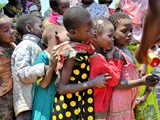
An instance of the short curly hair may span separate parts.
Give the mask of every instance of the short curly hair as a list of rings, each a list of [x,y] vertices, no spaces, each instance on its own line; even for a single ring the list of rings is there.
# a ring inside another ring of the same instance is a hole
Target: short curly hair
[[[101,33],[106,25],[114,25],[106,18],[94,18],[93,21],[93,25],[92,29],[93,27],[93,32],[97,34]]]
[[[79,28],[85,20],[89,19],[90,18],[91,18],[90,14],[86,9],[79,7],[74,7],[67,9],[67,12],[66,10],[63,16],[63,22],[64,26],[69,33],[69,30]]]
[[[127,14],[123,13],[115,13],[111,15],[108,17],[109,22],[110,20],[111,22],[114,26],[116,29],[117,25],[121,22],[121,20],[127,19],[133,21],[131,19]]]
[[[34,26],[37,21],[35,20],[40,19],[38,17],[32,14],[25,14],[21,16],[17,19],[16,24],[16,28],[19,34],[20,33],[22,35],[26,34],[24,33],[26,29],[27,28],[25,28],[27,24],[32,25],[30,26]]]

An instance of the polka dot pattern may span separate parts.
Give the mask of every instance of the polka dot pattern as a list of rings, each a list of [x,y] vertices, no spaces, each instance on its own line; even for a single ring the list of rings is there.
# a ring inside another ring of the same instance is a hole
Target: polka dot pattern
[[[71,94],[71,93],[64,95],[60,95],[59,96],[58,91],[55,96],[54,103],[53,113],[52,120],[72,120],[70,119],[77,120],[93,120],[94,118],[93,99],[93,90],[91,89],[87,89],[85,90]],[[89,63],[88,54],[78,54],[75,60],[77,59],[76,63],[73,68],[73,71],[71,75],[69,83],[72,84],[80,84],[84,82],[89,80],[89,74],[90,68]]]

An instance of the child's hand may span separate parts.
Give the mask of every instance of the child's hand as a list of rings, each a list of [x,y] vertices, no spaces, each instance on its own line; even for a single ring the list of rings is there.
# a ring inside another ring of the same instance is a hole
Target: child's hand
[[[104,74],[99,76],[97,76],[97,77],[93,79],[93,86],[96,87],[101,88],[105,87],[106,83],[107,85],[107,80],[111,79],[112,77],[107,73]]]
[[[160,79],[160,77],[156,75],[150,75],[152,74],[148,75],[147,75],[141,78],[144,80],[144,84],[147,86],[149,86],[154,87],[157,83],[158,85],[158,83]]]
[[[113,58],[114,52],[115,54],[116,47],[114,47],[109,51],[107,51],[106,56],[106,58]]]
[[[145,93],[142,97],[138,97],[136,100],[136,104],[140,104],[144,103],[152,90],[152,87],[147,87]]]
[[[55,54],[51,56],[49,63],[49,68],[52,68],[54,71],[55,67],[56,69],[58,58],[56,54]]]

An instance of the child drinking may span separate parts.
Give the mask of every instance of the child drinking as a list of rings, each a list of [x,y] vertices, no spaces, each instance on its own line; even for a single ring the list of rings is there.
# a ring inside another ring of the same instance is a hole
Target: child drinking
[[[113,36],[114,32],[114,27],[112,23],[106,19],[104,18],[97,18],[99,19],[94,19],[93,24],[94,36],[92,40],[92,43],[96,49],[96,51],[90,58],[90,64],[91,68],[90,73],[90,79],[91,79],[97,76],[105,73],[109,73],[111,75],[112,79],[108,80],[106,85],[104,88],[100,88],[94,87],[94,105],[95,115],[95,119],[99,120],[106,120],[108,110],[110,101],[112,94],[113,87],[117,85],[120,79],[121,73],[121,71],[123,64],[121,60],[115,59],[106,60],[106,52],[105,54],[104,50],[110,50],[112,49],[114,44],[113,45],[114,40]],[[113,55],[108,58],[112,57],[113,59]]]
[[[56,76],[54,73],[55,64],[47,71],[45,76],[38,79],[37,80],[34,84],[36,86],[33,86],[35,90],[33,102],[32,119],[33,120],[51,120],[52,114],[53,105],[54,101],[54,97],[56,92],[56,87],[54,84],[56,77]],[[35,62],[35,64],[42,63],[46,64],[44,65],[49,65],[50,59],[50,54],[53,47],[54,46],[64,41],[69,39],[67,35],[68,34],[64,27],[57,25],[50,25],[52,26],[48,26],[44,31],[42,35],[42,43],[46,45],[47,47],[45,50],[40,53]]]
[[[15,33],[13,29],[13,24],[11,19],[5,15],[4,14],[0,14],[0,119],[3,120],[12,120],[13,118],[13,90],[12,92],[13,84],[13,80],[11,72],[11,56],[13,52],[14,48],[13,44],[12,44],[16,39]]]
[[[44,76],[46,71],[48,67],[43,63],[37,64],[38,65],[33,65],[35,61],[35,60],[41,51],[41,49],[38,45],[39,42],[42,34],[41,23],[41,22],[40,18],[30,14],[25,14],[27,15],[23,15],[17,20],[16,24],[17,30],[22,36],[22,42],[19,44],[18,45],[14,51],[12,57],[11,65],[12,69],[12,73],[14,81],[13,93],[14,107],[15,114],[17,118],[17,120],[25,119],[29,120],[31,119],[32,101],[32,93],[31,95],[32,83],[39,77],[40,77]]]
[[[52,120],[58,120],[62,119],[67,120],[72,120],[70,119],[76,120],[80,119],[81,120],[93,120],[94,118],[94,106],[93,95],[93,91],[92,87],[104,87],[106,83],[106,79],[107,80],[111,78],[108,74],[104,74],[93,79],[94,80],[89,80],[90,67],[89,62],[89,58],[90,56],[94,51],[93,47],[88,43],[91,41],[92,36],[92,32],[91,30],[92,26],[92,22],[91,17],[87,10],[84,9],[79,7],[72,7],[67,10],[64,14],[63,22],[66,29],[69,32],[70,40],[55,47],[54,49],[55,55],[56,53],[58,57],[58,61],[56,69],[56,73],[58,74],[58,78],[55,83],[58,83],[58,91],[55,96],[54,103],[53,115]]]
[[[115,37],[115,45],[118,49],[116,50],[113,57],[119,59],[123,61],[123,66],[122,71],[121,80],[114,90],[111,100],[110,105],[109,111],[108,115],[107,120],[133,120],[134,118],[133,107],[134,109],[136,99],[138,94],[138,88],[135,86],[144,85],[148,85],[153,86],[157,84],[157,80],[160,78],[150,80],[146,78],[148,77],[147,76],[143,77],[140,79],[138,79],[138,73],[136,69],[135,60],[132,54],[126,49],[126,44],[127,46],[130,42],[132,38],[132,22],[130,18],[130,17],[125,14],[117,13],[110,15],[109,19],[113,24],[115,28],[114,39]],[[124,90],[119,90],[121,89],[126,89]]]
[[[63,16],[64,12],[68,9],[70,4],[69,1],[70,0],[50,0],[50,6],[52,9],[52,13],[50,15],[49,22],[53,24],[59,25],[63,25]]]

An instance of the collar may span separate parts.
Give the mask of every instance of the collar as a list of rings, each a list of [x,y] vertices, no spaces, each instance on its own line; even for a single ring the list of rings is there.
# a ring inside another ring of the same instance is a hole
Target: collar
[[[29,40],[35,43],[38,43],[40,40],[40,38],[34,35],[30,34],[27,34],[23,35],[23,40]]]

